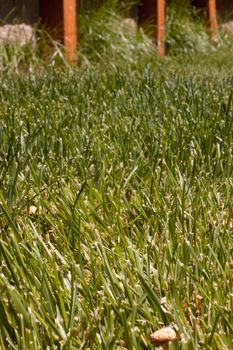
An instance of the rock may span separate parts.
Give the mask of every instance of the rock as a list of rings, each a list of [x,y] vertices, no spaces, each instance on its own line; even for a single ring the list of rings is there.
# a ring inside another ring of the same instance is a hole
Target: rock
[[[222,24],[221,28],[225,31],[228,31],[233,33],[233,21],[228,21],[230,22],[227,22],[223,24]]]
[[[35,32],[32,26],[24,24],[14,25],[7,24],[0,27],[0,43],[7,43],[24,45],[28,43],[32,43],[34,44],[36,40]]]
[[[176,330],[175,332],[174,327],[170,326],[168,326],[156,331],[156,332],[153,333],[150,338],[151,338],[151,342],[156,346],[158,347],[159,345],[161,349],[168,349],[169,341],[172,341],[176,339],[177,337]]]
[[[135,20],[131,18],[126,18],[122,20],[121,24],[122,28],[127,30],[133,34],[136,34],[137,30],[137,24]]]
[[[31,205],[28,210],[28,214],[30,215],[34,215],[37,211],[37,207],[33,205]]]

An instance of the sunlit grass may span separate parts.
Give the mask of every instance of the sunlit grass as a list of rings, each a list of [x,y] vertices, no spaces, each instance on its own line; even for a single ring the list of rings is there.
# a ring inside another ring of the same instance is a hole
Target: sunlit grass
[[[61,46],[56,43],[46,52],[46,41],[52,42],[45,32],[41,31],[38,46],[0,46],[0,291],[0,349],[69,349],[153,349],[149,335],[158,328],[175,323],[177,328],[177,339],[170,347],[174,350],[218,349],[233,350],[233,237],[233,214],[232,210],[233,176],[232,152],[233,148],[233,96],[232,35],[219,32],[218,44],[212,45],[201,21],[195,27],[193,22],[188,33],[183,31],[191,17],[168,12],[167,57],[160,59],[151,40],[141,29],[136,35],[122,26],[122,14],[117,6],[117,1],[109,0],[115,11],[110,12],[108,6],[101,7],[102,1],[96,1],[96,11],[85,15],[80,23],[78,67],[70,66],[64,57]]]
[[[1,324],[0,343],[2,349],[115,349],[150,349],[150,332],[174,321],[178,327],[179,338],[171,349],[232,349],[232,263],[232,145],[232,78],[203,78],[196,76],[178,75],[161,65],[149,64],[120,68],[114,67],[76,71],[55,69],[38,77],[9,75],[1,78],[0,99],[1,179],[1,299],[0,310]],[[30,210],[32,205],[38,208],[36,212]]]

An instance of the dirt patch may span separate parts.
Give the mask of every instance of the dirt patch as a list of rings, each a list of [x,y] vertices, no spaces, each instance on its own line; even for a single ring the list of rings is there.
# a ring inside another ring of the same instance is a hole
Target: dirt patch
[[[0,27],[0,43],[7,43],[24,45],[28,43],[35,43],[36,39],[35,34],[35,32],[32,26],[24,24],[15,25],[11,25],[7,24]]]

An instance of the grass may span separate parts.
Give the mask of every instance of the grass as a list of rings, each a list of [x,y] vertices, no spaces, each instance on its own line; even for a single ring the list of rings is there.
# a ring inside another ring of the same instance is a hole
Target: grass
[[[0,349],[65,349],[69,350],[82,349],[153,349],[149,335],[155,330],[174,322],[177,326],[178,339],[171,346],[172,350],[220,349],[233,350],[233,294],[233,241],[232,236],[233,222],[232,203],[233,89],[230,36],[219,42],[219,46],[187,53],[179,49],[163,60],[157,58],[143,32],[136,38],[127,33],[125,44],[121,46],[116,28],[106,22],[106,28],[113,30],[115,46],[108,58],[106,49],[110,39],[106,30],[102,39],[97,35],[97,41],[87,32],[90,44],[83,48],[82,54],[87,58],[79,68],[50,63],[39,70],[34,65],[27,74],[25,66],[22,74],[15,74],[10,64],[0,76],[0,262],[0,320]],[[112,14],[113,23],[120,21],[120,15]],[[100,57],[97,53],[105,50],[105,55]]]
[[[144,61],[146,65],[148,61],[158,62],[155,46],[151,36],[144,34],[150,31],[147,25],[134,33],[123,21],[124,17],[128,15],[130,6],[137,1],[131,0],[122,3],[117,0],[97,0],[91,3],[91,7],[89,1],[80,1],[78,5],[78,29],[79,33],[78,56],[78,64],[79,68],[95,67],[104,65],[117,66],[127,64],[135,66]],[[198,70],[203,75],[202,64],[215,73],[225,75],[232,71],[232,64],[231,60],[233,35],[219,30],[217,43],[211,43],[207,23],[189,5],[188,0],[181,0],[177,2],[172,1],[170,5],[166,10],[166,50],[169,67],[174,66],[175,72],[183,64],[187,70],[191,65],[191,71]],[[37,33],[37,45],[29,43],[25,45],[6,44],[0,43],[0,73],[14,72],[19,73],[31,72],[38,73],[45,71],[48,67],[59,66],[67,67],[69,64],[63,54],[62,46],[53,40],[42,27]]]
[[[67,349],[131,349],[150,348],[149,335],[153,329],[174,321],[178,326],[181,339],[173,349],[232,349],[232,186],[232,79],[204,79],[177,75],[147,66],[132,70],[130,66],[124,70],[115,69],[79,72],[51,71],[39,78],[34,76],[2,78],[0,93],[1,99],[1,243],[1,347],[16,349],[62,348]],[[32,204],[37,208],[36,214],[29,214]],[[165,296],[167,301],[165,307],[159,304]]]

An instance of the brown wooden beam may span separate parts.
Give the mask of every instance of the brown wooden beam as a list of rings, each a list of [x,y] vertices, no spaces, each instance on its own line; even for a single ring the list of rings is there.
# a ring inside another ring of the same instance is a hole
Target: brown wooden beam
[[[218,40],[217,39],[217,30],[218,26],[217,22],[216,5],[216,0],[209,0],[208,3],[209,16],[209,20],[211,32],[211,39],[214,41]]]
[[[141,4],[139,6],[139,23],[143,24],[144,23],[148,23],[152,26],[158,47],[158,51],[160,55],[165,55],[165,0],[141,0]],[[217,36],[217,23],[216,4],[216,0],[193,0],[192,4],[198,7],[202,7],[208,10],[209,23],[211,32],[211,39],[216,42]]]
[[[208,14],[208,20],[211,32],[211,39],[214,41],[216,41],[217,37],[217,30],[218,26],[217,21],[217,7],[216,0],[192,0],[192,3],[195,7],[199,8],[206,9]]]
[[[165,53],[165,0],[157,0],[157,40],[158,50],[159,54],[163,56]]]
[[[64,47],[64,49],[66,56],[71,62],[75,62],[76,58],[77,48],[77,36],[76,13],[76,0],[40,0],[40,14],[41,22],[45,25],[45,29],[50,33],[53,39],[61,42]]]
[[[76,61],[77,51],[77,27],[76,20],[77,22],[76,15],[76,0],[63,0],[63,4],[64,32],[64,45],[65,51],[67,56],[71,62],[75,62]]]
[[[139,6],[139,24],[149,24],[152,29],[158,48],[158,51],[160,55],[164,55],[165,51],[165,0],[142,0],[140,5]]]

